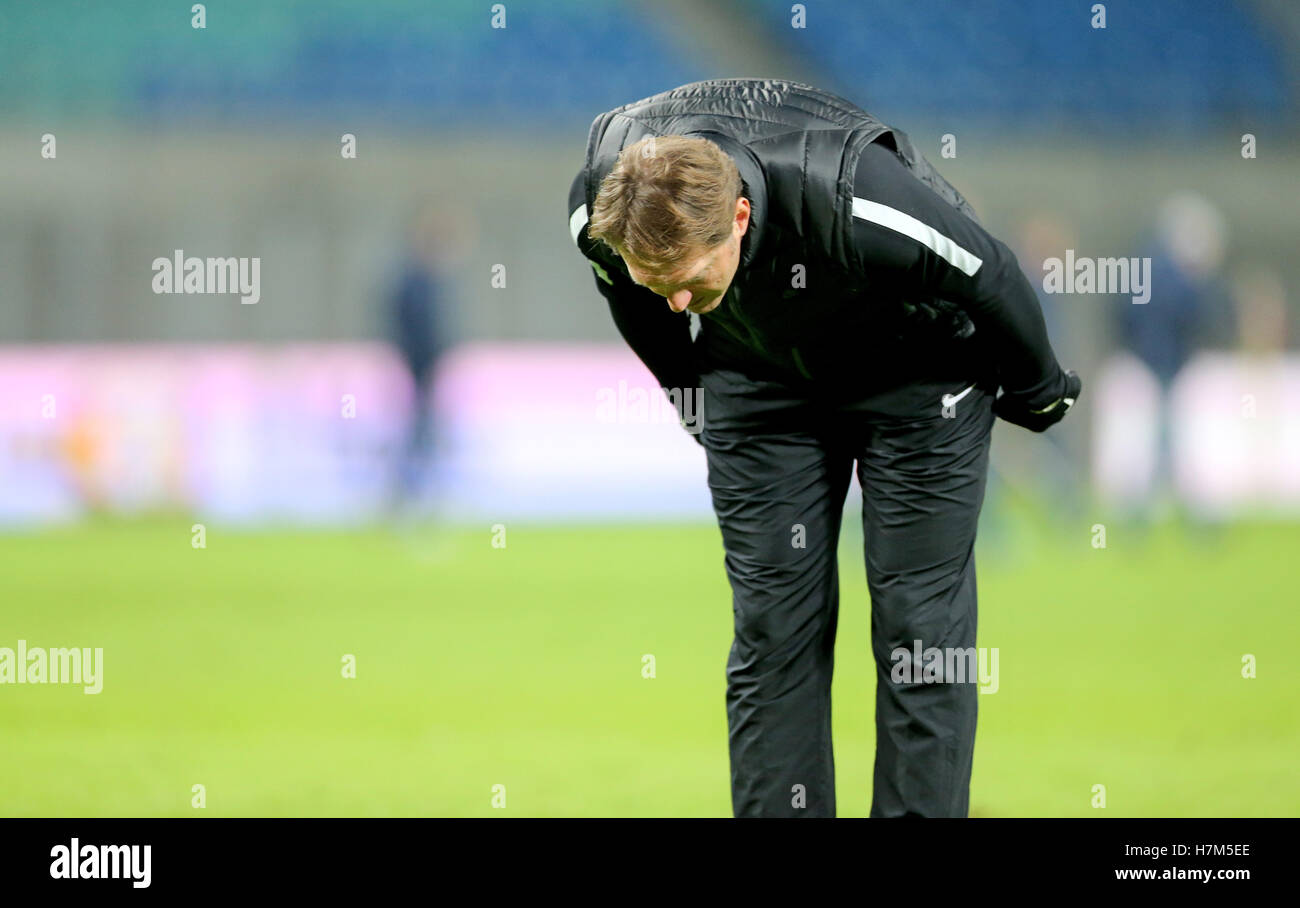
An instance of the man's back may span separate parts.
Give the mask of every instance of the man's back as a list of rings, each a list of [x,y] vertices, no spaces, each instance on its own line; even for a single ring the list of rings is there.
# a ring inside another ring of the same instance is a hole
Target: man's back
[[[693,386],[699,359],[727,364],[747,371],[859,389],[894,380],[896,368],[922,357],[939,361],[995,355],[1011,347],[1007,385],[1041,401],[1059,397],[1061,372],[1049,348],[1038,302],[1009,249],[984,232],[969,205],[913,147],[907,136],[839,97],[807,85],[779,80],[727,79],[694,83],[622,106],[596,117],[588,133],[586,160],[570,189],[568,213],[573,240],[597,270],[597,287],[608,301],[620,332],[665,387]],[[618,254],[587,236],[585,225],[600,187],[626,148],[646,136],[695,135],[719,145],[736,163],[753,209],[736,276],[721,306],[701,320],[700,342],[693,351],[684,321],[631,280]],[[982,321],[985,335],[973,337]]]

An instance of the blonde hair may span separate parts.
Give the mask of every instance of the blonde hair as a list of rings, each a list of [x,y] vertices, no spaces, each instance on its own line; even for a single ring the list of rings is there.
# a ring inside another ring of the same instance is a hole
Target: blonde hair
[[[731,235],[736,205],[744,187],[735,163],[719,146],[703,138],[679,136],[647,136],[623,149],[615,166],[601,183],[587,228],[589,236],[657,271],[669,269],[720,244]]]

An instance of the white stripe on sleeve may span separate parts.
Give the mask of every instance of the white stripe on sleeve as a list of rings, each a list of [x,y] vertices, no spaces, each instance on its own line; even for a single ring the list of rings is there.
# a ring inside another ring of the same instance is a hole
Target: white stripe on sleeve
[[[569,226],[571,236],[575,245],[578,243],[578,238],[581,231],[588,221],[588,215],[585,203],[573,211],[570,217]]]
[[[880,225],[909,237],[923,244],[936,254],[968,276],[973,276],[983,264],[981,259],[952,240],[914,217],[891,207],[854,196],[852,203],[852,216]]]

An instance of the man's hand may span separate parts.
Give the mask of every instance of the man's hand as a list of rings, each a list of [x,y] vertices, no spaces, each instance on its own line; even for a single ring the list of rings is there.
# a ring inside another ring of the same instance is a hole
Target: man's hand
[[[1004,392],[994,400],[993,409],[996,416],[1032,431],[1041,433],[1061,420],[1077,399],[1081,391],[1082,381],[1074,371],[1069,370],[1065,372],[1065,390],[1062,396],[1042,409],[1031,410],[1025,402],[1016,395]]]

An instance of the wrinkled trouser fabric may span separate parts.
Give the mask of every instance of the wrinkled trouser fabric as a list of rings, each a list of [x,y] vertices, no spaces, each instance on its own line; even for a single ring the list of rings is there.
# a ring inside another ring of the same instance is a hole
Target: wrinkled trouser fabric
[[[704,374],[703,442],[707,453],[709,485],[724,544],[726,569],[732,589],[735,636],[725,668],[733,812],[736,817],[832,817],[837,813],[831,729],[831,684],[839,601],[836,553],[844,503],[854,463],[863,493],[864,548],[871,604],[872,649],[877,668],[875,769],[871,816],[967,816],[978,694],[975,683],[895,682],[896,648],[975,647],[977,591],[973,550],[987,474],[996,380],[957,365],[936,379],[916,380],[856,399],[828,403],[808,391],[721,368]],[[943,415],[942,395],[959,393],[973,382],[976,386]]]

